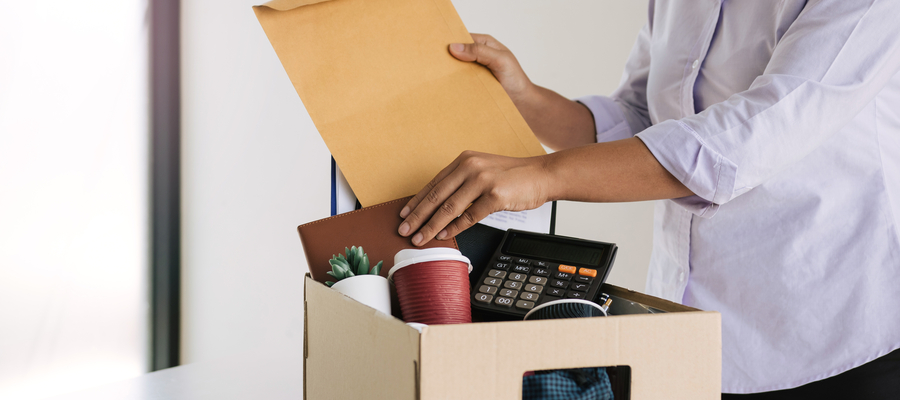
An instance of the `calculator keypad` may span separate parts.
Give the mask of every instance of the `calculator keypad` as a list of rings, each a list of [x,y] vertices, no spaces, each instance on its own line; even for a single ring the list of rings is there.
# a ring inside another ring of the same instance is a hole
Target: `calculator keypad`
[[[474,296],[475,302],[491,308],[508,310],[506,312],[523,314],[543,302],[564,298],[584,299],[592,287],[596,270],[522,258],[501,255],[494,258],[483,282]]]

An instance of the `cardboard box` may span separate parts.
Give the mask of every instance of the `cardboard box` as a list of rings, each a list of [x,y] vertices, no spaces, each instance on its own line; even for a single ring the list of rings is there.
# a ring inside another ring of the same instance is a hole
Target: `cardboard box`
[[[721,387],[721,344],[720,317],[719,313],[701,311],[610,285],[603,287],[606,293],[657,308],[669,313],[558,320],[499,322],[428,326],[421,334],[398,319],[363,305],[331,289],[307,276],[305,282],[305,353],[304,398],[311,400],[334,399],[497,399],[521,399],[523,372],[536,370],[626,365],[631,367],[631,399],[719,399]]]

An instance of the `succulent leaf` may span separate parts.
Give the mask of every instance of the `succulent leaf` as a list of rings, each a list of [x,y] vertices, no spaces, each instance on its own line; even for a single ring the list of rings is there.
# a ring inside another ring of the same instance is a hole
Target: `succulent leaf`
[[[357,267],[356,273],[359,275],[364,275],[369,273],[369,262],[368,257],[367,255],[363,255]]]
[[[372,267],[371,274],[376,275],[380,275],[380,271],[383,264],[383,261],[379,261],[373,268]]]
[[[334,285],[336,283],[332,281],[325,281],[326,285],[330,287]]]
[[[346,246],[345,249],[346,255],[346,259],[351,268],[354,267],[357,262],[355,250],[357,248],[354,246],[352,247],[351,247],[350,251],[346,251]]]

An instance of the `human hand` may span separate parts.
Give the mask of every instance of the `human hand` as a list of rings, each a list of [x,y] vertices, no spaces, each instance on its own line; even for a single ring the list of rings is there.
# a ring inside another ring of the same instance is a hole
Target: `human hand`
[[[479,63],[488,68],[498,80],[511,99],[517,103],[533,93],[534,87],[515,57],[510,50],[491,36],[472,33],[472,37],[475,43],[467,44],[454,43],[449,46],[450,54],[462,61]]]
[[[458,157],[407,203],[400,216],[405,219],[399,228],[399,234],[405,237],[415,234],[412,240],[413,245],[421,246],[434,238],[441,240],[450,238],[496,211],[520,211],[539,207],[550,199],[551,182],[544,157],[515,158],[470,151],[465,151]]]

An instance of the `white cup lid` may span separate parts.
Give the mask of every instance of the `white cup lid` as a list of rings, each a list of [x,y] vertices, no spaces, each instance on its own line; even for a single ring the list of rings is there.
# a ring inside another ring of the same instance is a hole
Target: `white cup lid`
[[[392,276],[397,270],[410,265],[426,262],[445,260],[451,260],[465,262],[468,266],[468,272],[472,273],[473,267],[469,259],[463,255],[459,250],[447,247],[436,247],[425,249],[405,249],[398,252],[394,258],[394,265],[390,270],[388,276],[388,280],[392,282]]]

